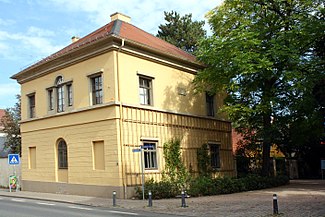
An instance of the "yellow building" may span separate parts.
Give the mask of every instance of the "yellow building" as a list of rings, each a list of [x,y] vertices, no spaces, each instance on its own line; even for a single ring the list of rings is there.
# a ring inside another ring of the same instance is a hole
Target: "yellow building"
[[[217,175],[235,175],[234,163],[231,142],[231,123],[216,112],[222,101],[222,95],[211,96],[200,93],[195,93],[191,83],[196,72],[203,67],[193,56],[158,38],[130,24],[130,17],[115,12],[111,17],[111,22],[97,30],[82,38],[72,37],[73,42],[65,48],[12,76],[21,84],[22,119],[21,123],[22,145],[22,190],[100,196],[109,197],[114,189],[119,197],[131,198],[135,186],[141,185],[141,157],[145,170],[145,179],[152,178],[159,180],[164,166],[162,147],[164,143],[174,138],[181,139],[182,153],[186,165],[197,171],[196,149],[207,143],[213,155],[212,166],[216,168]],[[134,152],[141,147],[143,152]]]

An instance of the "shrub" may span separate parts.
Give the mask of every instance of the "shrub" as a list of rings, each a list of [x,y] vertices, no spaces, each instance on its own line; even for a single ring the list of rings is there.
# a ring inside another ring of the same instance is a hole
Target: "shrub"
[[[154,199],[171,198],[176,196],[179,192],[176,186],[169,181],[163,181],[157,182],[152,179],[149,179],[151,180],[145,182],[145,198],[148,198],[148,195],[149,189],[152,193],[152,198]],[[136,196],[138,199],[142,199],[143,195],[142,194],[142,189],[141,187],[137,187],[136,190]]]
[[[196,178],[191,181],[190,186],[188,193],[192,196],[218,195],[219,194],[227,194],[245,191],[255,190],[283,185],[288,184],[289,180],[287,176],[267,177],[263,177],[255,175],[251,175],[243,178],[233,178],[229,177],[215,178],[206,177],[206,176]]]

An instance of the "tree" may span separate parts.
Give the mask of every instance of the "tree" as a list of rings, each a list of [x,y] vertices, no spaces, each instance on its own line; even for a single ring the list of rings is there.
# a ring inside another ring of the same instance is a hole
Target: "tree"
[[[206,32],[203,28],[205,21],[192,21],[192,14],[187,14],[182,17],[175,11],[170,12],[164,12],[166,22],[168,23],[159,25],[158,33],[156,36],[182,49],[187,52],[192,53],[197,49],[197,46],[200,39],[206,36]]]
[[[211,92],[224,91],[228,94],[225,109],[231,119],[236,122],[238,128],[253,131],[262,141],[262,174],[266,176],[270,174],[270,146],[277,141],[277,136],[281,135],[281,126],[292,126],[297,118],[309,119],[300,113],[305,102],[314,101],[310,94],[315,84],[324,73],[324,58],[320,58],[320,45],[324,40],[324,4],[318,0],[275,0],[269,1],[253,0],[226,0],[223,4],[210,12],[209,17],[209,22],[214,34],[200,43],[197,55],[199,59],[208,66],[195,77],[196,89],[203,91],[209,90]],[[308,111],[317,111],[315,106]]]
[[[5,110],[5,114],[1,121],[4,127],[4,132],[6,135],[5,148],[9,148],[11,153],[21,153],[21,145],[20,126],[19,122],[21,119],[21,102],[20,95],[16,95],[18,101],[13,108],[8,108]]]

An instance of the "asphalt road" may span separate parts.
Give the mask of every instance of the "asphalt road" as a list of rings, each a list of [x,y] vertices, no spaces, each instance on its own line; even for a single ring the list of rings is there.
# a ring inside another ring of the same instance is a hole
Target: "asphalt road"
[[[0,217],[84,217],[88,216],[95,217],[118,217],[139,216],[143,216],[170,217],[171,215],[162,214],[146,213],[140,213],[129,211],[114,210],[105,208],[75,205],[67,203],[62,203],[45,201],[28,199],[0,197]]]

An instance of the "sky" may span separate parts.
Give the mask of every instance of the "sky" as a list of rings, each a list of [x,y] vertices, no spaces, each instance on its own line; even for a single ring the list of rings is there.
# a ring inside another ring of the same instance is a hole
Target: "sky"
[[[10,77],[30,65],[44,58],[70,44],[72,35],[82,37],[110,22],[110,15],[116,12],[120,12],[131,17],[131,24],[132,24],[154,35],[158,33],[158,26],[165,23],[164,16],[164,11],[176,11],[182,16],[191,13],[193,20],[205,20],[206,24],[205,28],[209,32],[209,26],[205,17],[206,13],[210,10],[221,4],[222,0],[114,0],[20,0],[0,0],[0,109],[13,107],[16,102],[15,96],[20,93],[20,85],[14,80],[10,79]]]

